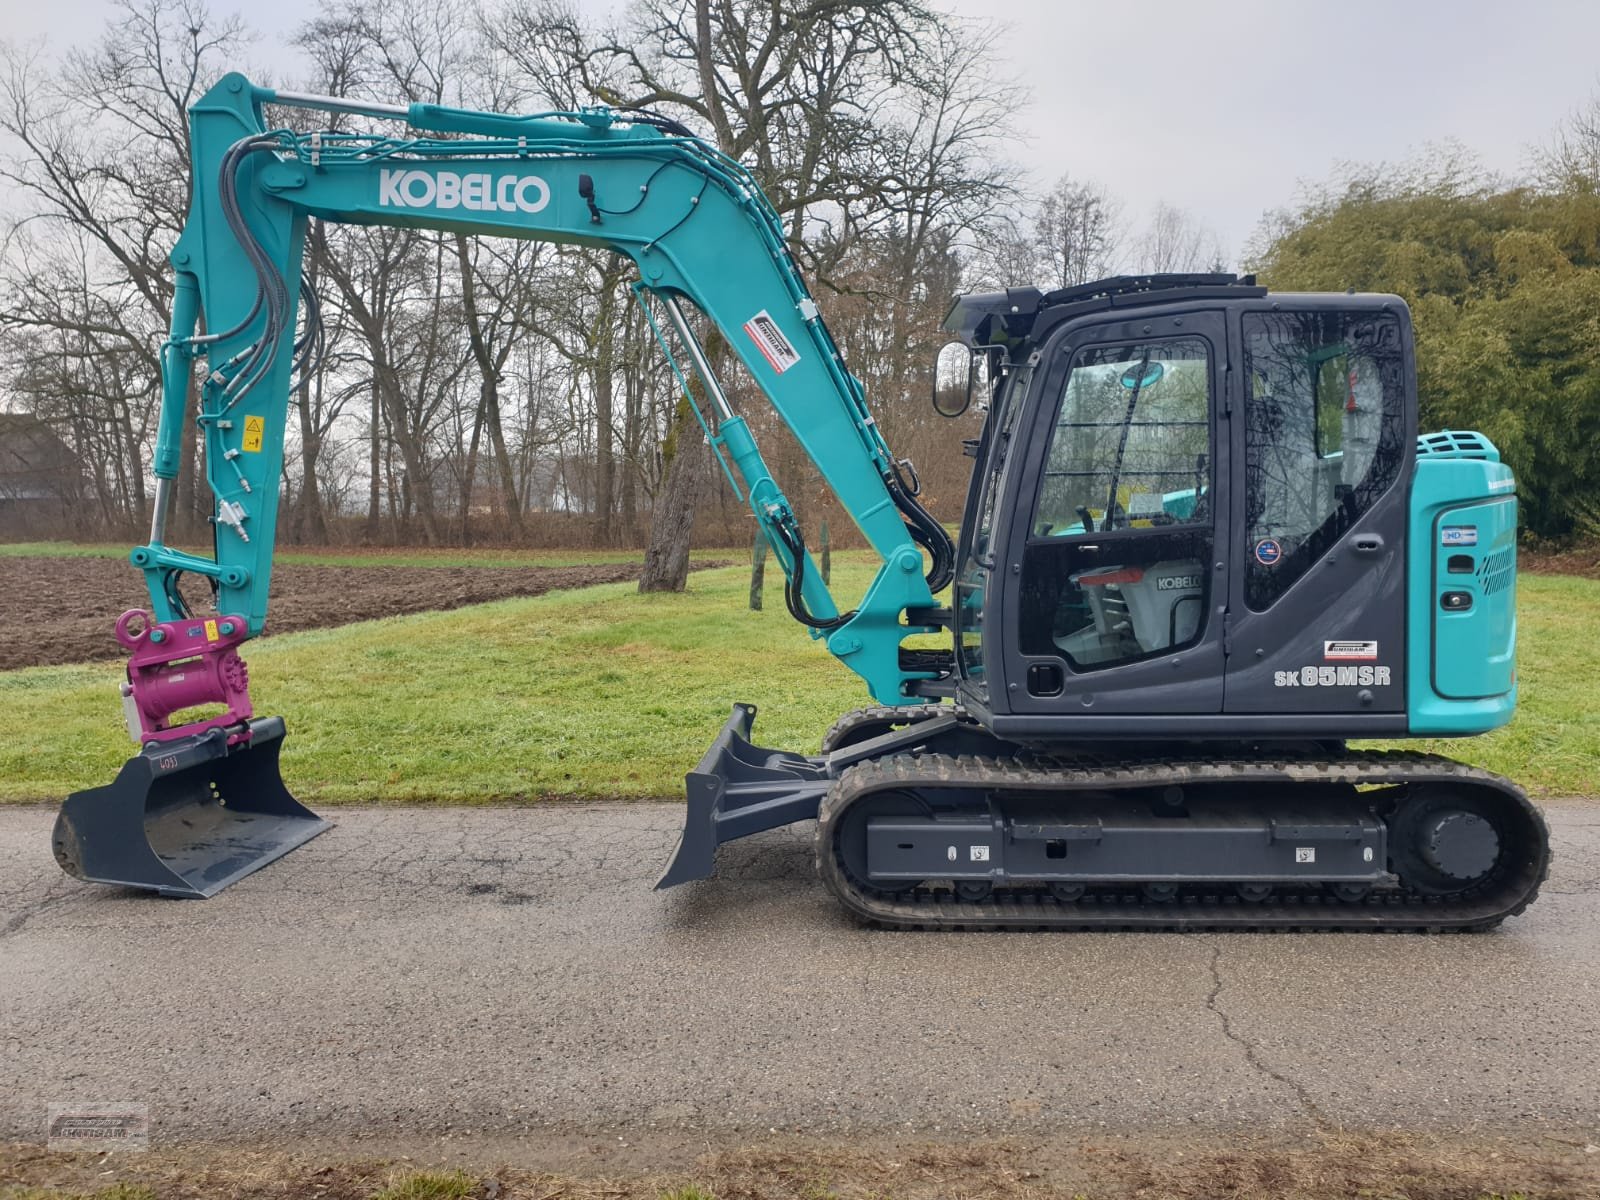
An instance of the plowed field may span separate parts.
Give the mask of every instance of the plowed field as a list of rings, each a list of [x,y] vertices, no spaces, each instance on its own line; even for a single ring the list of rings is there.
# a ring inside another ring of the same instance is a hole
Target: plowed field
[[[343,567],[278,564],[273,572],[268,634],[340,625],[374,618],[459,607],[493,600],[637,579],[641,563],[626,562],[570,567],[451,567],[375,566]],[[112,632],[115,619],[124,609],[149,607],[141,575],[125,561],[107,557],[0,557],[0,670],[123,656]],[[184,593],[196,615],[215,611],[206,583],[191,578],[185,582]],[[695,568],[718,564],[696,561]]]

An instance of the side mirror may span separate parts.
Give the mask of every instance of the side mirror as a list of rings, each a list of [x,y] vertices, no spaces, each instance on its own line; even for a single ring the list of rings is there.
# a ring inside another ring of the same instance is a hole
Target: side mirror
[[[960,341],[952,341],[941,347],[937,355],[933,376],[932,406],[942,417],[953,418],[962,415],[970,405],[976,377],[976,353]]]

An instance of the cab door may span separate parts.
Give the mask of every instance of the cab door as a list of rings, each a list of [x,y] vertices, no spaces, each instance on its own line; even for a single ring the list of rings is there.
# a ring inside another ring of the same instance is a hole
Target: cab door
[[[1225,712],[1241,714],[1391,714],[1405,711],[1406,559],[1409,478],[1414,461],[1415,407],[1410,328],[1404,305],[1394,298],[1356,297],[1318,300],[1298,308],[1288,300],[1239,314],[1241,394],[1233,430],[1240,483],[1233,497],[1236,557],[1242,566],[1232,584]]]
[[[1013,713],[1099,715],[1220,712],[1223,701],[1222,609],[1226,603],[1229,452],[1223,413],[1228,353],[1224,316],[1216,310],[1071,327],[1045,345],[1031,416],[1028,458],[1012,499],[1005,706]]]

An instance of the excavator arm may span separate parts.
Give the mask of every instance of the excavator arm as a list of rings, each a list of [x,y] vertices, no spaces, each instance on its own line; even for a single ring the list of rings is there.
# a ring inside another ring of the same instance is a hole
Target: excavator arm
[[[879,702],[905,703],[911,683],[931,673],[900,668],[906,611],[930,608],[954,558],[946,533],[917,504],[801,278],[773,209],[745,168],[695,138],[666,132],[662,122],[620,119],[608,111],[519,117],[426,105],[378,105],[264,89],[235,74],[222,79],[191,111],[194,194],[189,221],[172,255],[178,282],[171,335],[163,350],[164,388],[154,468],[158,493],[150,543],[132,554],[147,579],[157,622],[186,618],[172,578],[183,571],[215,580],[220,613],[242,615],[248,637],[265,627],[287,411],[295,365],[316,351],[317,320],[311,311],[301,345],[295,342],[306,219],[490,234],[590,246],[625,254],[638,266],[640,292],[658,302],[703,381],[714,416],[706,429],[736,491],[747,500],[786,574],[796,615],[864,680]],[[692,302],[719,331],[883,561],[856,608],[842,613],[807,556],[792,506],[772,478],[745,420],[733,410],[685,316],[683,301]],[[164,545],[168,484],[178,472],[185,403],[195,361],[202,360],[198,417],[215,504],[216,558],[208,561]],[[261,116],[266,104],[357,112],[405,123],[400,136],[268,130]],[[921,546],[930,550],[934,567],[925,572]]]
[[[193,196],[188,221],[170,257],[176,272],[171,334],[162,349],[163,387],[154,462],[156,484],[151,537],[130,556],[146,577],[152,610],[124,613],[116,634],[130,654],[124,700],[130,729],[143,748],[112,785],[69,796],[57,825],[56,856],[73,875],[187,895],[209,895],[326,827],[287,794],[275,770],[283,722],[254,718],[240,645],[266,627],[288,404],[296,377],[313,369],[323,337],[315,292],[301,280],[307,220],[516,237],[594,247],[626,255],[640,272],[634,289],[667,349],[653,312],[661,311],[702,382],[711,414],[697,412],[734,490],[747,501],[784,571],[788,609],[885,704],[921,699],[939,675],[922,655],[900,653],[904,637],[938,629],[934,597],[950,580],[955,552],[946,531],[915,501],[915,474],[893,458],[786,246],[778,216],[746,169],[667,119],[604,110],[512,116],[422,104],[382,105],[268,89],[230,73],[190,109]],[[732,408],[692,327],[686,304],[708,319],[796,438],[882,562],[856,607],[843,612],[811,562],[792,506],[773,478],[744,419]],[[691,825],[675,863],[676,879],[709,873],[711,849],[729,836],[815,812],[815,788],[782,788],[779,806],[724,804],[721,782],[697,804],[691,775]],[[194,404],[213,501],[215,557],[192,555],[165,544],[170,489],[179,472],[186,411]],[[393,133],[299,132],[265,123],[268,105],[357,114],[397,123]],[[219,616],[201,620],[189,612],[177,582],[185,574],[207,577],[215,591]],[[740,706],[716,746],[744,746],[752,710]],[[184,715],[202,704],[212,708],[201,720]]]

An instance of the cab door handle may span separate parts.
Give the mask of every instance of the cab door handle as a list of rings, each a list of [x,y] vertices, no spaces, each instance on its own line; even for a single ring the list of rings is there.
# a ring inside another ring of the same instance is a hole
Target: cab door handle
[[[1384,546],[1384,541],[1382,537],[1375,533],[1358,534],[1353,541],[1353,548],[1356,553],[1371,555],[1380,552]]]

